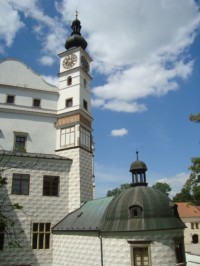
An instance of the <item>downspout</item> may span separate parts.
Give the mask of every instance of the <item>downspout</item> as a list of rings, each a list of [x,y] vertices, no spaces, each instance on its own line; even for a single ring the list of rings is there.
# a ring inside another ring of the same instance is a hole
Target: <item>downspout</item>
[[[98,236],[100,240],[100,244],[101,256],[101,266],[103,266],[103,244],[102,237],[100,229],[98,232]]]

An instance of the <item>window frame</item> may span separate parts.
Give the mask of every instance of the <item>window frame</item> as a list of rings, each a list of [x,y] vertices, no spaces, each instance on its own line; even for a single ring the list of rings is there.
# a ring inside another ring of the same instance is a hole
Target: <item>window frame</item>
[[[90,150],[91,148],[91,142],[92,144],[91,137],[91,132],[83,127],[81,125],[80,130],[80,146],[84,147]]]
[[[70,127],[62,128],[60,131],[60,146],[63,147],[74,147],[75,145],[75,126]]]
[[[59,196],[60,188],[60,178],[59,176],[45,175],[43,177],[43,196],[57,197]],[[56,183],[54,185],[53,183],[56,179]]]
[[[37,108],[41,108],[41,99],[37,98],[33,98],[33,104],[32,102],[33,107]],[[38,103],[40,104],[35,104]]]
[[[72,84],[72,76],[68,76],[70,77],[67,77],[67,86],[73,85]]]
[[[8,94],[6,98],[6,103],[9,104],[15,104],[15,95],[12,95]],[[13,99],[11,101],[8,99]]]
[[[83,100],[83,108],[86,110],[88,110],[88,103],[84,98]]]
[[[50,246],[51,228],[51,223],[49,222],[33,222],[32,225],[32,249],[37,250],[41,250],[48,249],[52,248]],[[42,225],[44,225],[43,229],[42,230]]]
[[[73,107],[73,98],[69,98],[65,100],[65,107],[68,108]]]
[[[27,139],[28,133],[20,132],[14,132],[14,141],[13,150],[17,152],[23,152],[27,153],[26,152]],[[17,138],[20,138],[19,142],[18,140],[17,142]],[[24,139],[24,141],[20,141],[23,139]]]
[[[11,194],[16,195],[22,195],[27,196],[29,195],[30,183],[30,174],[13,173],[12,182]],[[17,185],[19,193],[16,193],[15,189],[14,191],[15,184],[16,186],[15,181],[18,180],[19,180],[19,183]],[[26,189],[27,193],[23,193],[23,189],[24,181],[26,185],[27,183],[27,185]],[[25,177],[27,177],[26,183],[23,179]],[[19,179],[15,179],[18,175],[19,177]]]
[[[128,240],[129,245],[130,244],[131,260],[131,265],[133,266],[137,266],[136,262],[135,261],[135,253],[134,255],[135,250],[139,249],[143,249],[147,250],[148,260],[148,266],[149,266],[153,265],[151,263],[151,259],[150,244],[153,242],[150,240],[143,241],[137,240],[139,241]],[[141,264],[142,266],[144,265],[142,264]]]

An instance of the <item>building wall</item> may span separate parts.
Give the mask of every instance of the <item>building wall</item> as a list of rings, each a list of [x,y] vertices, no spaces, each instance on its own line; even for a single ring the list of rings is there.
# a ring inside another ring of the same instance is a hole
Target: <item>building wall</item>
[[[29,114],[25,113],[13,112],[0,112],[0,121],[1,119],[0,128],[1,132],[0,139],[0,143],[1,147],[5,150],[12,151],[14,147],[15,132],[19,132],[26,133],[27,135],[26,148],[26,152],[35,153],[48,153],[52,154],[55,153],[56,141],[56,130],[54,126],[55,118],[46,116]]]
[[[78,208],[80,208],[81,204],[88,200],[94,199],[93,198],[93,180],[92,169],[93,161],[92,163],[93,158],[91,153],[81,148],[76,147],[76,148],[69,149],[57,152],[58,155],[66,157],[72,159],[73,161],[69,175],[69,186],[70,196],[68,200],[69,204],[69,212],[71,212],[77,209]]]
[[[41,250],[32,249],[32,223],[51,223],[51,227],[59,221],[69,212],[68,207],[69,189],[69,173],[71,166],[71,160],[61,160],[35,159],[18,160],[14,158],[4,167],[3,176],[7,178],[7,184],[5,193],[9,194],[8,195],[7,203],[18,203],[23,207],[23,211],[20,210],[9,212],[9,215],[16,220],[16,231],[23,230],[23,232],[18,235],[17,239],[22,247],[20,248],[10,248],[5,237],[4,250],[0,252],[0,266],[19,265],[24,264],[34,266],[47,266],[52,265],[52,237],[50,237],[50,249],[39,249]],[[13,173],[30,174],[30,184],[29,195],[11,195],[12,187],[12,179]],[[59,192],[59,196],[43,196],[43,176],[45,175],[60,176]],[[13,165],[15,164],[17,168],[9,168],[9,165]]]
[[[183,231],[181,230],[162,231],[143,232],[133,233],[135,232],[123,233],[118,233],[118,232],[111,234],[103,235],[102,239],[103,255],[103,266],[128,266],[132,265],[132,246],[127,241],[152,241],[150,245],[150,254],[151,266],[172,266],[176,265],[175,252],[174,237],[183,237]],[[91,232],[87,233],[76,233],[78,234],[67,232],[69,233],[62,232],[62,234],[57,233],[53,233],[53,266],[99,266],[101,265],[101,248],[100,239],[97,234]]]

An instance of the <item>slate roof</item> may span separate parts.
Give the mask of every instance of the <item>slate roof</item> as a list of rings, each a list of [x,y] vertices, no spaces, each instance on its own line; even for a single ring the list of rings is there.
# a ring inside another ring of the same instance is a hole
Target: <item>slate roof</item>
[[[113,197],[107,197],[89,201],[84,204],[78,209],[68,215],[56,225],[53,227],[52,231],[94,231],[99,230],[101,226],[101,221],[105,211],[110,202],[112,201]]]
[[[24,152],[10,151],[0,150],[0,156],[4,156],[17,157],[32,158],[47,159],[64,160],[72,161],[72,160],[66,157],[61,156],[54,154],[35,153],[30,153],[26,152],[22,153]]]

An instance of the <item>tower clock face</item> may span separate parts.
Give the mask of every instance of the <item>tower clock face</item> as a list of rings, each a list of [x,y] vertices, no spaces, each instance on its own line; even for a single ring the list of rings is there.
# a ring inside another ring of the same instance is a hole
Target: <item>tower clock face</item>
[[[81,56],[81,64],[84,69],[88,72],[89,70],[89,63],[87,59],[83,56]]]
[[[66,56],[63,61],[63,67],[67,69],[70,69],[71,68],[76,64],[77,60],[77,56],[74,54],[70,54]]]

